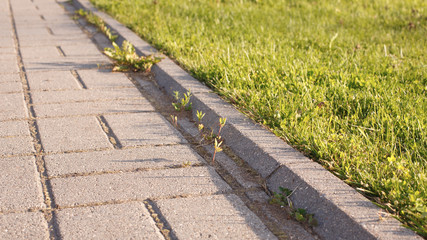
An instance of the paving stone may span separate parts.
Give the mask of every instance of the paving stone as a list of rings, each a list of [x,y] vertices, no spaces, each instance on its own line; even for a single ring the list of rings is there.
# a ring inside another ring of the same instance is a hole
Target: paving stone
[[[67,36],[78,35],[85,36],[85,35],[82,31],[75,23],[70,21],[69,23],[65,23],[58,25],[50,26],[51,29],[53,33],[53,35],[62,35]],[[49,15],[45,15],[43,16],[50,17]],[[84,44],[83,47],[86,47]],[[94,46],[93,43],[92,46]]]
[[[38,212],[27,212],[25,213],[16,213],[10,214],[0,215],[0,239],[8,240],[8,239],[12,240],[25,239],[38,240],[38,239],[42,240],[49,239],[48,228],[47,223],[42,213]]]
[[[77,81],[70,71],[47,71],[45,72],[28,72],[27,75],[31,91],[32,90],[49,90],[70,89],[81,89],[81,88]]]
[[[59,226],[63,239],[113,239],[164,239],[143,203],[137,202],[120,204],[97,206],[93,207],[71,208],[58,211],[58,220]]]
[[[173,232],[178,239],[278,239],[266,227],[256,215],[248,209],[242,201],[235,195],[218,195],[189,198],[162,199],[157,201],[157,205],[163,215],[171,226]]]
[[[17,29],[18,29],[22,27],[26,27],[31,25],[39,23],[40,24],[45,24],[45,21],[42,20],[38,14],[33,14],[25,16],[20,16],[16,13],[14,13],[15,25],[16,23]]]
[[[2,183],[0,186],[0,211],[17,210],[24,210],[36,207],[40,208],[44,206],[43,199],[43,194],[38,173],[36,169],[34,157],[14,157],[10,158],[0,158],[0,182]]]
[[[16,55],[17,54],[1,54],[0,52],[0,62],[4,62],[6,61],[13,62],[17,62]],[[17,71],[13,71],[11,72],[15,72]],[[8,70],[7,72],[9,72]]]
[[[120,73],[114,73],[109,70],[77,70],[82,80],[86,85],[89,89],[94,88],[102,88],[123,87],[135,87],[132,83],[124,74]]]
[[[46,152],[59,152],[77,150],[97,149],[104,148],[110,148],[112,147],[98,122],[95,117],[74,117],[70,118],[39,119],[37,121],[43,146]]]
[[[13,82],[21,82],[20,77],[18,73],[6,74],[1,74],[0,72],[0,83]]]
[[[39,46],[37,47],[22,47],[20,48],[23,59],[46,59],[48,60],[52,58],[58,58],[62,56],[56,47],[57,46]]]
[[[11,54],[15,55],[16,53],[16,51],[14,47],[11,47],[7,48],[0,48],[0,53],[1,55],[6,54]]]
[[[3,49],[3,47],[12,48],[14,47],[14,43],[13,38],[9,37],[3,38],[4,37],[0,37],[0,45]],[[7,31],[9,30],[0,29],[0,31]],[[3,58],[1,57],[0,57],[1,60]]]
[[[34,27],[28,28],[29,27],[22,28],[24,27],[17,28],[17,34],[19,38],[26,36],[46,35],[51,35],[48,30],[47,27],[42,26],[36,27],[32,26]],[[40,16],[38,15],[36,16],[34,16],[34,18],[38,18]]]
[[[15,27],[18,29],[29,28],[33,27],[37,27],[46,26],[47,24],[47,22],[41,18],[42,13],[39,14],[31,14],[25,17],[21,16],[14,16],[15,20]]]
[[[8,121],[4,122],[0,122],[0,137],[13,136],[30,136],[30,134],[27,122],[25,121]]]
[[[93,43],[91,44],[85,44],[73,45],[69,45],[61,46],[66,56],[74,57],[78,57],[97,56],[104,56],[95,46]]]
[[[82,58],[62,57],[37,59],[33,58],[27,59],[23,59],[25,66],[26,71],[50,71],[54,70],[59,71],[71,70],[84,69],[97,69],[103,66],[111,66],[110,60],[106,56],[100,55],[95,57],[93,56]]]
[[[105,89],[77,90],[55,91],[32,92],[33,100],[34,104],[59,103],[73,102],[80,101],[114,100],[133,99],[143,99],[143,97],[139,91],[135,88],[117,88],[113,89]]]
[[[76,173],[100,172],[107,171],[120,171],[124,170],[156,168],[168,166],[172,166],[181,165],[186,162],[197,164],[204,163],[203,159],[189,147],[185,145],[177,145],[175,146],[163,146],[143,148],[101,151],[77,153],[58,154],[45,156],[46,167],[49,175],[52,176]]]
[[[56,203],[62,206],[66,206],[108,201],[132,199],[143,199],[159,197],[171,197],[179,195],[204,194],[213,194],[231,190],[231,189],[219,176],[212,167],[191,167],[189,168],[167,169],[163,170],[121,173],[74,177],[68,178],[56,178],[51,181]]]
[[[1,94],[0,97],[0,120],[16,119],[25,118],[27,117],[27,111],[24,100],[24,97],[22,93],[11,93],[9,94]]]
[[[8,59],[2,60],[4,59],[0,60],[0,72],[3,73],[18,73],[19,71],[19,69],[16,61],[11,61]]]
[[[21,24],[17,29],[18,34],[19,38],[28,38],[31,36],[41,37],[54,36],[60,36],[64,37],[71,36],[79,36],[83,37],[83,36],[87,37],[75,23],[71,22],[60,22],[54,25],[50,24],[46,24],[45,21],[41,21],[37,20],[36,24],[32,23],[33,24]],[[38,15],[33,18],[41,19],[40,15]],[[47,15],[43,15],[43,17],[47,17]]]
[[[58,23],[62,22],[69,23],[70,21],[70,17],[66,16],[61,16],[48,14],[43,12],[38,13],[27,16],[24,12],[24,15],[19,16],[18,14],[14,14],[16,24],[18,28],[21,27],[25,27],[29,25],[40,23],[49,23],[53,22]],[[42,14],[45,19],[40,18],[40,14],[41,16]]]
[[[0,37],[5,38],[12,38],[13,36],[13,35],[12,31],[0,31]]]
[[[49,15],[44,13],[34,14],[33,18],[38,20],[28,24],[28,23],[24,24],[20,22],[19,24],[15,24],[17,28],[23,30],[31,28],[34,28],[47,27],[51,28],[55,35],[61,35],[63,34],[58,34],[57,31],[53,31],[56,28],[71,29],[76,30],[80,30],[80,33],[82,33],[80,29],[74,22],[69,19],[66,21],[57,20],[53,21],[47,21],[42,19],[41,16],[43,16],[43,18],[50,16],[51,17],[53,17]],[[88,37],[85,34],[86,38]]]
[[[39,46],[56,46],[73,45],[77,45],[81,43],[87,44],[91,43],[91,42],[90,38],[89,40],[86,35],[60,36],[52,35],[48,35],[50,36],[36,36],[32,38],[20,38],[20,46],[24,47]]]
[[[28,136],[18,136],[16,137],[12,137],[0,138],[0,156],[14,155],[19,154],[23,154],[30,153],[34,152],[33,144],[32,142],[32,138]]]
[[[8,18],[10,17],[8,16],[4,16],[5,13],[0,12],[0,14],[3,14],[1,15],[0,16],[0,20],[4,22],[0,22],[0,29],[5,30],[11,30],[12,28],[12,27]]]
[[[22,92],[22,86],[20,82],[5,82],[0,84],[0,93],[7,93],[18,92]]]
[[[150,113],[126,114],[116,115],[106,115],[105,118],[122,145],[127,146],[151,145],[164,144],[185,143],[187,142],[176,129],[172,127],[170,123],[165,120],[159,113],[152,112]]]
[[[154,111],[154,109],[148,101],[144,99],[139,99],[135,100],[116,100],[110,101],[88,102],[80,102],[59,104],[55,104],[35,105],[35,109],[37,117],[58,116],[83,115],[94,114],[129,113],[137,113],[150,111]]]

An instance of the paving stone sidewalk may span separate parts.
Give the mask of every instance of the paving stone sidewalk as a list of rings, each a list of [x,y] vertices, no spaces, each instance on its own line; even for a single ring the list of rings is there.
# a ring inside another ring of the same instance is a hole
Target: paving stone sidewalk
[[[50,0],[0,0],[0,235],[0,239],[162,239],[169,237],[183,239],[276,239],[275,235],[271,232],[255,213],[250,210],[213,168],[193,149],[185,138],[161,115],[124,74],[111,72],[98,66],[112,64],[65,11],[60,3]],[[193,167],[184,167],[183,162],[192,162]]]

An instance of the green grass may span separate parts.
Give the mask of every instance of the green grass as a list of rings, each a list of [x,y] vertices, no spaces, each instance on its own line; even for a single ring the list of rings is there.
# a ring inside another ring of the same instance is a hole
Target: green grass
[[[100,9],[105,10],[184,66],[191,74],[209,85],[253,119],[268,126],[273,132],[323,165],[351,185],[394,214],[399,219],[422,235],[427,237],[427,175],[426,171],[427,141],[426,135],[427,83],[427,2],[423,0],[361,0],[357,1],[343,0],[327,1],[253,0],[92,0]]]

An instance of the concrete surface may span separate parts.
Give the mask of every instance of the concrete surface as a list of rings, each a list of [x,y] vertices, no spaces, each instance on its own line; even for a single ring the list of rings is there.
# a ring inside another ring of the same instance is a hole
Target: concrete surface
[[[236,195],[218,195],[214,196],[205,196],[189,199],[185,198],[158,200],[157,205],[163,215],[168,221],[175,235],[180,239],[277,239],[254,215]]]
[[[58,211],[58,221],[61,228],[61,232],[64,239],[114,239],[164,239],[164,238],[155,224],[144,204],[139,202],[131,202],[120,204],[95,206],[87,207],[62,209]],[[92,231],[97,228],[96,232]]]

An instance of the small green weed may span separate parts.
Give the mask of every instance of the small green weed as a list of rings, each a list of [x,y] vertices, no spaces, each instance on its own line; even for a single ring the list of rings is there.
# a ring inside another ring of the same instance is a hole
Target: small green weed
[[[152,55],[146,57],[142,56],[138,56],[132,44],[125,40],[123,43],[121,48],[114,42],[112,42],[114,48],[105,48],[104,53],[115,61],[117,65],[113,69],[113,71],[130,71],[128,70],[137,71],[149,71],[154,64],[159,62],[161,59]]]
[[[171,120],[175,127],[178,127],[178,123],[177,116],[175,115],[170,115]]]
[[[80,9],[75,13],[83,17],[90,23],[94,25],[102,32],[106,35],[111,42],[114,42],[117,38],[118,36],[111,33],[111,30],[108,28],[103,20],[91,12],[90,11],[86,11],[82,9]]]
[[[201,111],[196,110],[196,114],[198,121],[198,129],[200,134],[202,134],[203,128],[204,130],[204,126],[201,122],[203,118],[205,115],[206,114]]]
[[[191,96],[191,91],[187,91],[189,92],[183,94],[183,98],[180,98],[180,95],[178,91],[174,91],[174,97],[177,102],[173,103],[172,104],[176,111],[180,111],[184,110],[189,111],[192,109],[192,103],[190,102]]]
[[[318,224],[317,220],[314,218],[314,214],[309,214],[305,209],[299,208],[295,209],[293,206],[292,202],[290,199],[290,197],[296,189],[292,191],[286,188],[280,187],[279,186],[280,193],[273,192],[273,196],[270,201],[271,204],[275,204],[280,206],[283,207],[289,207],[291,211],[291,215],[298,221],[301,222],[306,223],[311,226],[317,226]]]
[[[220,118],[219,121],[219,127],[218,134],[215,138],[214,141],[214,152],[212,160],[212,163],[214,163],[215,159],[216,153],[219,152],[223,151],[223,148],[221,146],[223,142],[221,135],[220,136],[222,128],[225,126],[226,122],[226,118]]]
[[[205,115],[206,114],[201,111],[196,110],[196,114],[199,124],[203,118]]]
[[[191,162],[190,161],[186,161],[182,163],[182,167],[191,167]]]
[[[218,136],[218,137],[214,139],[214,152],[212,160],[212,163],[216,162],[215,161],[215,157],[217,152],[219,152],[223,151],[222,147],[221,146],[223,142],[221,139],[221,136]]]
[[[96,26],[99,30],[105,34],[112,43],[113,48],[105,48],[104,53],[115,61],[116,65],[113,69],[113,71],[127,71],[131,70],[136,71],[149,71],[154,63],[158,63],[161,59],[151,55],[146,57],[140,56],[137,55],[133,46],[130,42],[126,41],[122,42],[122,48],[119,47],[115,42],[118,36],[113,34],[102,19],[97,16],[91,12],[80,9],[75,13],[85,18],[88,22]]]

